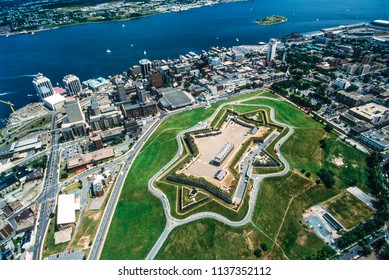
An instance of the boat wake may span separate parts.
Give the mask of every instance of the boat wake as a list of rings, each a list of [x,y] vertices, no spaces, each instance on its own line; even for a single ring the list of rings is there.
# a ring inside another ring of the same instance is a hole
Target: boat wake
[[[8,80],[21,78],[30,77],[34,77],[37,75],[35,74],[25,74],[23,75],[18,75],[6,77],[0,77],[0,80]]]
[[[3,96],[11,94],[17,92],[15,91],[9,91],[11,92],[6,92],[0,93],[0,96]]]

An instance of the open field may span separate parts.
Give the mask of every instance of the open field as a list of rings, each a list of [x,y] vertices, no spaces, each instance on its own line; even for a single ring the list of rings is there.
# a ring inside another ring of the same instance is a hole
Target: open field
[[[322,204],[345,228],[350,229],[369,218],[374,214],[374,211],[371,209],[364,203],[349,192],[344,190],[341,194],[329,200]]]
[[[178,228],[173,231],[157,256],[157,259],[256,259],[252,252],[263,242],[269,244],[270,250],[263,255],[262,259],[300,259],[317,250],[321,249],[325,244],[314,234],[305,229],[301,222],[301,215],[307,205],[312,205],[333,195],[333,192],[325,195],[323,191],[327,191],[322,187],[311,187],[312,183],[303,177],[293,173],[289,173],[286,178],[273,178],[264,182],[261,187],[255,213],[251,223],[243,227],[235,228],[210,220],[203,220],[188,224]],[[318,197],[311,196],[313,191],[317,193]]]

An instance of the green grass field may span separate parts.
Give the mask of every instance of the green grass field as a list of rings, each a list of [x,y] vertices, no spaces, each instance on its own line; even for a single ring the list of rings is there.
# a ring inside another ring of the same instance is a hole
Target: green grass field
[[[319,142],[325,135],[323,125],[315,121],[289,103],[265,99],[250,101],[250,104],[262,104],[271,106],[277,111],[276,116],[277,120],[295,126],[295,133],[281,148],[293,170],[303,168],[312,173],[310,180],[294,172],[284,177],[265,180],[261,185],[252,223],[240,228],[233,228],[215,221],[205,220],[194,222],[175,229],[157,256],[158,259],[252,259],[254,251],[262,241],[271,244],[271,249],[262,257],[272,259],[300,259],[325,246],[315,235],[306,230],[301,221],[301,215],[306,208],[329,199],[341,192],[342,188],[355,176],[362,182],[366,180],[365,167],[361,162],[365,155],[337,140],[336,134],[326,135],[329,144],[325,150],[320,151]],[[143,259],[157,240],[165,225],[165,220],[160,202],[147,191],[147,181],[173,157],[177,149],[175,137],[179,132],[203,120],[212,114],[219,102],[209,109],[199,109],[188,111],[166,120],[149,139],[134,163],[127,178],[114,215],[101,258],[106,259]],[[318,168],[326,164],[332,165],[325,161],[338,153],[342,153],[345,162],[357,162],[356,171],[352,174],[339,168],[335,171],[336,188],[328,189],[314,183]],[[168,184],[160,186],[166,192],[171,204],[176,198],[176,189]],[[214,202],[201,206],[210,211],[226,211]],[[250,96],[245,95],[237,97],[241,99]],[[251,96],[259,95],[254,92]]]
[[[322,204],[345,228],[350,229],[369,218],[374,214],[374,211],[348,191],[344,191],[339,195]]]

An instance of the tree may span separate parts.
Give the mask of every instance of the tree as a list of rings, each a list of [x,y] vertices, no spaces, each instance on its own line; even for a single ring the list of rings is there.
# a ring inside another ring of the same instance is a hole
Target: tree
[[[320,178],[323,183],[327,188],[331,188],[335,184],[334,173],[330,170],[323,168],[322,169],[321,168],[317,174]]]
[[[328,132],[331,132],[334,128],[335,127],[331,124],[327,123],[324,129]]]
[[[269,245],[266,243],[261,243],[261,247],[263,251],[267,251],[269,249]]]
[[[389,244],[385,244],[379,252],[380,257],[386,260],[389,260]]]
[[[258,258],[260,258],[262,255],[262,250],[258,248],[254,250],[254,255]]]

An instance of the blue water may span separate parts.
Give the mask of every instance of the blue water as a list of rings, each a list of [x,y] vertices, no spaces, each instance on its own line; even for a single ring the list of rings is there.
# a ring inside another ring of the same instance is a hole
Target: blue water
[[[140,19],[118,22],[85,24],[36,33],[32,35],[23,35],[0,37],[0,99],[13,102],[17,109],[37,99],[32,84],[32,75],[41,72],[51,79],[54,86],[58,81],[62,87],[62,76],[71,73],[77,75],[82,80],[124,72],[142,58],[146,49],[148,59],[161,59],[174,58],[189,51],[207,50],[212,46],[231,46],[239,44],[256,44],[260,41],[268,41],[270,37],[279,38],[292,32],[304,32],[318,30],[322,28],[365,21],[369,22],[376,19],[389,19],[389,0],[344,0],[340,1],[326,0],[257,0],[253,2],[230,3],[194,9],[180,13],[173,13],[152,16]],[[273,14],[287,16],[288,22],[278,25],[264,27],[254,23],[255,20]],[[11,111],[9,106],[0,103],[0,118],[8,115]],[[105,53],[108,48],[112,53]]]

